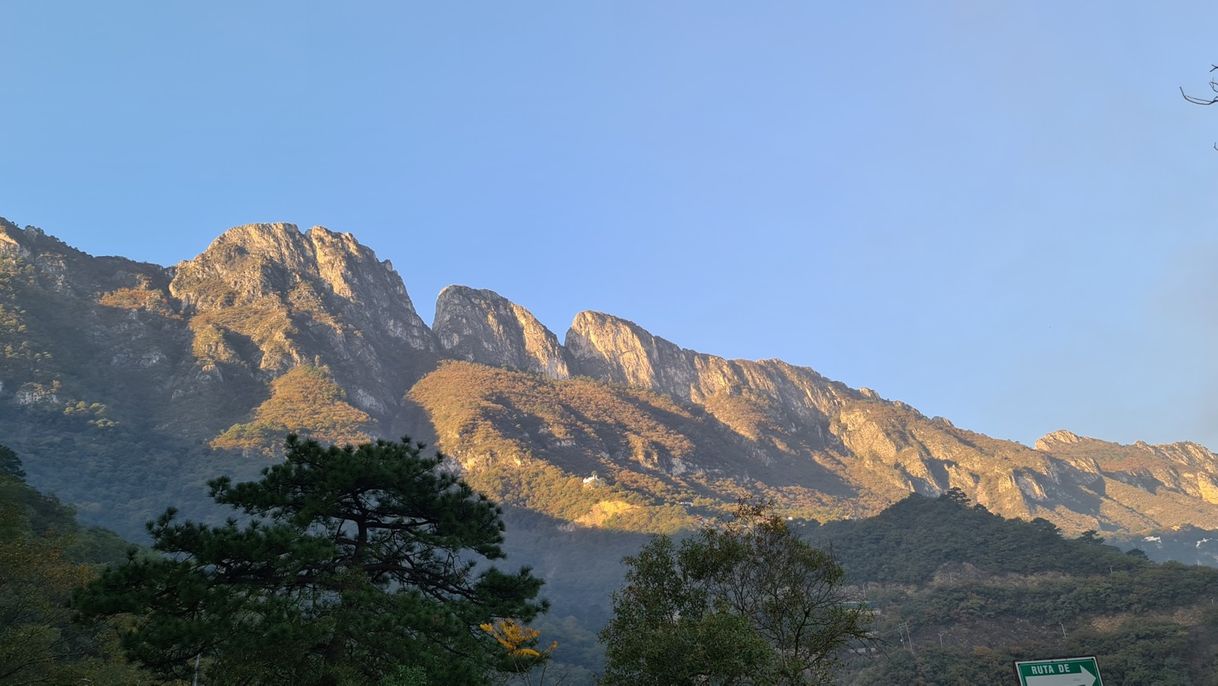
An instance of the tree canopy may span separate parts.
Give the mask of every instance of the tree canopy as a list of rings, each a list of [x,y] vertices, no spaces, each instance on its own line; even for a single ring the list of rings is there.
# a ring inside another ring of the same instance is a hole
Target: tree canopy
[[[65,607],[74,589],[95,577],[94,564],[122,556],[128,545],[109,532],[79,527],[71,509],[52,497],[38,493],[24,482],[16,453],[0,445],[0,684],[87,683],[103,686],[126,686],[147,682],[147,677],[124,662],[107,624],[83,626],[71,622],[71,612]]]
[[[626,586],[613,595],[614,616],[601,635],[606,647],[605,685],[648,684],[672,686],[700,684],[796,685],[830,683],[841,649],[852,639],[866,640],[868,612],[842,596],[843,572],[830,556],[799,539],[782,519],[760,507],[742,505],[734,522],[722,527],[707,527],[678,545],[665,536],[655,537],[638,555],[627,558]]]
[[[16,453],[6,446],[0,445],[0,477],[10,477],[18,479],[24,479],[25,474],[20,461]]]
[[[172,508],[147,526],[159,555],[130,556],[124,564],[111,568],[75,598],[82,619],[128,614],[136,617],[122,640],[130,658],[164,677],[188,678],[198,662],[207,684],[373,684],[382,683],[483,684],[501,655],[498,644],[480,625],[506,618],[527,622],[546,608],[536,597],[542,584],[526,567],[509,574],[485,563],[502,557],[503,526],[499,509],[446,470],[442,455],[424,456],[421,443],[379,441],[341,448],[288,437],[284,462],[264,469],[260,481],[235,483],[226,477],[209,482],[211,497],[249,516],[243,524],[232,518],[220,526],[178,520]]]

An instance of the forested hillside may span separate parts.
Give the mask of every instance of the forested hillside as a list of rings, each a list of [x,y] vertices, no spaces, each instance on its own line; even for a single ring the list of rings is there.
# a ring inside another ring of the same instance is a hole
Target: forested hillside
[[[101,565],[123,560],[130,545],[109,531],[80,526],[71,510],[56,499],[39,493],[25,484],[19,459],[8,447],[0,446],[0,684],[83,683],[116,686],[153,683],[122,659],[116,627],[107,624],[87,626],[74,623],[68,604],[73,592],[96,576]]]
[[[862,685],[1004,683],[1012,678],[1012,661],[1070,655],[1096,655],[1106,684],[1207,684],[1218,661],[1218,607],[1214,605],[1218,588],[1218,570],[1208,567],[1152,562],[1140,550],[1122,552],[1091,532],[1069,539],[1044,519],[1031,522],[1004,519],[968,502],[959,491],[937,498],[912,496],[870,519],[808,527],[804,534],[817,545],[831,549],[858,588],[859,598],[877,611],[875,652],[856,656],[847,683]]]
[[[802,537],[832,554],[844,568],[852,597],[875,612],[875,641],[854,654],[841,678],[846,685],[1004,683],[1011,678],[1013,661],[1071,654],[1097,655],[1106,684],[1203,684],[1218,664],[1218,570],[1204,566],[1152,562],[1140,550],[1125,551],[1107,544],[1094,532],[1068,537],[1047,520],[1023,521],[996,516],[955,491],[940,497],[909,496],[872,518],[822,523],[794,520],[790,523]],[[561,644],[553,659],[579,668],[572,673],[588,679],[601,668],[601,648],[594,635],[609,617],[608,591],[621,583],[620,558],[641,546],[646,537],[613,532],[563,532],[555,521],[521,513],[510,518],[510,554],[535,561],[554,609],[537,624]]]
[[[1106,544],[1094,531],[1070,538],[1044,519],[1030,522],[1002,518],[971,502],[959,490],[937,497],[911,496],[871,518],[825,523],[793,520],[789,523],[802,538],[831,553],[845,569],[849,595],[874,612],[874,642],[855,646],[840,680],[845,684],[923,684],[1000,683],[1009,678],[1012,661],[1067,654],[1096,655],[1107,683],[1203,684],[1218,663],[1217,569],[1151,561],[1138,549],[1127,552]],[[122,660],[111,628],[73,624],[67,604],[73,590],[95,576],[99,564],[122,561],[129,545],[109,532],[78,526],[70,508],[24,485],[19,459],[9,450],[0,448],[0,612],[5,613],[0,668],[51,679],[88,678],[103,684],[152,683]],[[533,622],[545,641],[559,641],[550,672],[571,684],[591,683],[603,667],[597,633],[610,617],[609,593],[621,583],[621,558],[638,550],[647,537],[613,530],[579,529],[526,510],[508,508],[508,561],[532,562],[553,609]]]

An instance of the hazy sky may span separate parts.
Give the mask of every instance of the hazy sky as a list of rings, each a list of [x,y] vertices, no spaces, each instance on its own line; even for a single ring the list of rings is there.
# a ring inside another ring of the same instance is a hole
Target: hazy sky
[[[616,313],[686,347],[741,358],[781,357],[983,432],[1028,442],[1056,427],[1125,442],[1194,439],[1218,448],[1217,153],[1218,110],[1184,104],[1178,86],[1205,93],[1218,13],[1210,3],[1052,2],[451,2],[20,2],[0,1],[0,216],[45,229],[84,250],[170,264],[194,255],[231,224],[280,220],[353,232],[399,269],[421,314],[430,322],[435,296],[449,282],[491,288],[528,307],[561,336],[581,308]]]

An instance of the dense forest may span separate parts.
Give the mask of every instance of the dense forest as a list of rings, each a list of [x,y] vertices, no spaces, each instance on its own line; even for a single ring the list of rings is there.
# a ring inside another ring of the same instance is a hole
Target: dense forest
[[[1097,655],[1106,683],[1208,683],[1218,662],[1215,640],[1218,636],[1218,570],[1205,566],[1152,562],[1142,550],[1111,546],[1093,531],[1069,538],[1046,520],[1023,521],[998,517],[955,492],[939,497],[909,496],[873,518],[825,523],[792,521],[792,528],[813,545],[830,552],[843,569],[854,601],[875,611],[874,642],[854,653],[838,677],[845,684],[912,684],[1003,683],[1012,678],[1013,661],[1071,654]],[[556,532],[550,540],[543,533],[548,523],[521,513],[510,519],[516,526],[509,534],[509,550],[525,559],[536,560],[546,579],[553,610],[537,624],[561,642],[553,660],[589,682],[603,667],[595,633],[611,616],[607,589],[619,584],[623,571],[616,559],[641,546],[647,537],[603,531]]]
[[[1192,684],[1212,678],[1218,659],[1217,570],[1204,566],[1153,562],[1140,550],[1121,551],[1093,532],[1068,538],[1048,521],[1007,520],[973,504],[957,490],[936,498],[911,496],[872,518],[823,524],[796,520],[786,522],[796,536],[830,555],[844,572],[843,592],[850,605],[871,612],[870,640],[850,644],[835,679],[841,684],[918,684],[1001,683],[1011,678],[1012,661],[1068,654],[1096,655],[1106,683]],[[169,683],[127,661],[119,641],[127,621],[120,615],[93,622],[73,621],[72,597],[107,569],[157,552],[127,556],[134,548],[113,533],[77,524],[72,509],[26,485],[19,457],[3,447],[0,458],[0,683],[61,683],[86,679],[95,684]],[[593,684],[606,668],[598,632],[614,618],[610,594],[623,583],[622,558],[634,555],[651,539],[644,535],[568,526],[528,511],[509,510],[503,515],[509,534],[504,549],[512,563],[531,562],[550,610],[529,622],[532,643],[554,647],[546,654],[549,683]],[[684,532],[674,537],[679,543],[696,532]]]
[[[73,511],[54,498],[39,493],[24,483],[24,474],[16,454],[0,445],[0,684],[83,683],[118,686],[154,682],[131,666],[121,656],[116,628],[108,624],[82,625],[74,622],[68,603],[74,590],[93,579],[104,565],[124,560],[129,544],[110,532],[77,524]]]
[[[845,682],[852,684],[914,684],[1003,683],[1013,678],[1012,661],[1071,655],[1096,655],[1106,684],[1209,684],[1218,660],[1217,569],[1174,562],[1154,563],[1137,548],[1124,552],[1090,531],[1077,538],[1066,538],[1048,521],[1007,520],[969,503],[958,491],[936,498],[912,496],[870,519],[807,527],[806,538],[832,551],[858,589],[859,599],[876,610],[876,650],[856,656]]]

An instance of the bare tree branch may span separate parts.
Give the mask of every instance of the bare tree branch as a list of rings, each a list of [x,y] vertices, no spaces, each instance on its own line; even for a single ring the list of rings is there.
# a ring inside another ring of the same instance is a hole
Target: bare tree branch
[[[1187,94],[1181,86],[1180,91],[1183,98],[1190,103],[1200,105],[1206,106],[1218,104],[1218,95],[1211,98],[1202,98]],[[1214,93],[1218,94],[1218,80],[1211,79],[1208,85]],[[1218,65],[1211,65],[1210,73],[1218,71]]]

